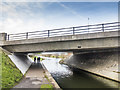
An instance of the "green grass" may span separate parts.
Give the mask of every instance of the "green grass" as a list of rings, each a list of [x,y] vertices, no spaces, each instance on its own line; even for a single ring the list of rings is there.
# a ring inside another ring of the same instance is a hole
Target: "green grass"
[[[49,56],[52,58],[56,58],[56,56]]]
[[[49,88],[49,90],[53,90],[53,85],[51,84],[43,84],[42,83],[41,88],[47,88],[45,89]]]
[[[42,83],[41,88],[48,88],[49,90],[53,90],[53,85],[51,84],[43,84]],[[48,75],[43,76],[47,79],[49,83],[51,83],[47,76]]]
[[[0,56],[2,56],[2,88],[11,88],[17,83],[20,81],[23,75],[22,74],[16,67],[15,65],[5,53],[0,53],[1,54],[3,55],[1,55]]]
[[[48,75],[43,76],[50,82],[50,81],[47,76]]]

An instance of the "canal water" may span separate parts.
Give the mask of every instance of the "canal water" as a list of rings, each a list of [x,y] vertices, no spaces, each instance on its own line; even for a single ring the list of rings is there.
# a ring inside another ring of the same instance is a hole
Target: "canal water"
[[[45,66],[47,69],[51,74],[58,84],[62,89],[65,88],[118,88],[118,83],[114,81],[106,79],[102,77],[97,76],[83,71],[73,68],[68,67],[68,66],[63,64],[59,64],[59,61],[62,59],[51,58],[45,57],[45,61],[44,59],[42,62]]]

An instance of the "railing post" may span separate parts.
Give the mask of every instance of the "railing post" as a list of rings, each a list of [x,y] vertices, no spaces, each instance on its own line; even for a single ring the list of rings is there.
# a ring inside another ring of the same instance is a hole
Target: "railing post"
[[[88,34],[89,32],[89,24],[88,26]]]
[[[28,39],[28,31],[26,34],[26,39]]]
[[[50,35],[50,30],[48,30],[48,38]]]
[[[104,33],[104,24],[102,24],[102,30]]]
[[[75,27],[73,27],[73,35],[75,35]]]
[[[9,34],[7,39],[8,39],[9,42]]]

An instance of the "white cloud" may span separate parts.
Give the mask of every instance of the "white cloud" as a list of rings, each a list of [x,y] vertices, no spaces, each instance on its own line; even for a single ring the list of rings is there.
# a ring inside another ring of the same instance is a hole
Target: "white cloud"
[[[2,12],[4,16],[3,17],[5,16],[12,17],[16,18],[21,17],[22,13],[24,15],[27,14],[28,15],[32,13],[31,11],[30,13],[30,9],[31,9],[28,4],[28,3],[23,2],[19,3],[10,2],[8,3],[2,3],[2,7],[0,8],[2,8]],[[26,9],[22,11],[22,12],[23,13],[19,12],[15,9],[18,7],[23,7]]]
[[[44,21],[42,20],[36,20],[34,21],[32,20],[28,22],[26,22],[18,18],[19,19],[14,19],[8,18],[4,21],[2,22],[4,23],[0,23],[1,24],[3,24],[1,26],[3,27],[1,31],[0,32],[14,33],[28,32],[32,30],[34,30],[32,31],[39,29],[37,28],[41,29],[40,28],[42,29],[41,25],[42,27],[44,23]]]
[[[82,16],[78,14],[75,11],[61,3],[59,3],[60,5],[61,6],[69,12],[71,12],[75,18],[73,17],[66,17],[62,16],[62,17],[56,14],[56,15],[51,14],[51,18],[50,15],[42,16],[40,16],[41,12],[39,10],[39,14],[33,12],[31,9],[35,7],[35,8],[40,9],[46,7],[46,5],[45,6],[40,3],[36,3],[31,6],[29,6],[29,3],[25,2],[18,3],[17,1],[17,3],[11,2],[7,3],[2,3],[2,12],[3,14],[2,21],[0,21],[0,27],[3,27],[0,30],[0,32],[15,33],[27,32],[36,31],[44,30],[49,29],[57,28],[68,27],[75,26],[84,25],[88,23],[87,16]],[[108,22],[112,20],[117,20],[117,18],[113,16],[111,17],[106,19],[107,16],[104,17],[106,18],[101,19],[101,17],[97,17],[97,19],[94,19],[94,17],[90,17],[90,24],[100,23],[104,22]],[[22,7],[22,10],[20,11],[19,12],[16,8],[18,7]],[[50,3],[46,4],[49,5],[52,3]],[[50,16],[48,17],[45,16]],[[101,20],[98,20],[99,19]]]
[[[42,18],[33,18],[31,17],[35,17],[35,16],[31,9],[33,6],[31,7],[30,8],[29,3],[24,2],[20,3],[15,3],[11,2],[9,3],[4,3],[0,4],[3,6],[1,7],[0,8],[1,10],[2,8],[2,20],[0,21],[0,25],[2,28],[1,27],[0,32],[14,33],[18,33],[23,32],[33,31],[39,28],[39,29],[43,28],[41,27],[44,26],[44,19]],[[37,2],[35,5],[33,4],[35,6],[33,7],[42,8],[42,4],[37,4]],[[25,8],[20,11],[17,11],[16,7],[17,8],[18,8],[20,7]]]

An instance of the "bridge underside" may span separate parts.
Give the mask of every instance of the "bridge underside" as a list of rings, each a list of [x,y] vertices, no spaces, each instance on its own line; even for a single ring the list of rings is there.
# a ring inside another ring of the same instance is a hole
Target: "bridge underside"
[[[66,51],[79,52],[92,52],[99,51],[110,50],[114,50],[118,49],[119,46],[118,41],[118,37],[109,37],[111,38],[107,38],[93,39],[83,40],[69,41],[55,42],[39,43],[26,44],[16,45],[11,45],[3,46],[3,48],[13,53],[13,52],[18,53],[22,53],[37,52],[45,52],[50,51],[48,52],[53,52],[60,51],[58,52],[64,51],[62,52]]]
[[[34,53],[48,52],[73,52],[73,54],[77,54],[86,53],[99,52],[107,52],[116,51],[120,51],[120,47],[112,47],[110,48],[101,48],[97,49],[99,48],[86,49],[75,49],[71,50],[73,49],[69,50],[55,50],[41,51],[37,51],[23,52],[10,52],[12,53],[21,54]]]

